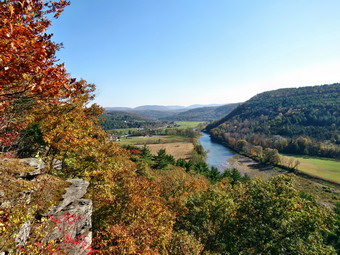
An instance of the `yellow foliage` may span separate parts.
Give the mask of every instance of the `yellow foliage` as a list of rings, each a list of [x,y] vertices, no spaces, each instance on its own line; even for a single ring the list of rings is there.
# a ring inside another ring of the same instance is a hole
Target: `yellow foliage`
[[[31,181],[14,177],[20,172],[26,172],[33,171],[34,169],[18,161],[17,159],[2,159],[0,162],[0,190],[4,193],[4,197],[0,197],[0,225],[0,250],[7,250],[15,246],[15,238],[18,233],[21,226],[27,221],[31,221],[33,229],[37,222],[35,218],[37,214],[45,212],[49,207],[58,203],[65,188],[68,184],[59,178],[47,175],[41,175]]]
[[[183,214],[186,210],[185,206],[184,201],[187,197],[193,193],[208,189],[210,184],[208,180],[202,175],[195,174],[191,173],[187,173],[183,168],[172,166],[171,169],[164,171],[153,171],[152,174],[155,178],[155,182],[157,183],[161,190],[161,196],[165,198],[167,205],[178,215]]]

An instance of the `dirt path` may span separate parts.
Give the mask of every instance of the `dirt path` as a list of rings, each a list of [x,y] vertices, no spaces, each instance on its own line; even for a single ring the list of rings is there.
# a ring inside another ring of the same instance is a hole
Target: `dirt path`
[[[230,159],[229,162],[230,166],[239,170],[242,174],[246,174],[253,178],[255,177],[259,177],[264,179],[268,179],[269,177],[281,174],[287,174],[288,172],[284,170],[277,169],[267,165],[258,162],[252,159],[242,155],[237,155]]]

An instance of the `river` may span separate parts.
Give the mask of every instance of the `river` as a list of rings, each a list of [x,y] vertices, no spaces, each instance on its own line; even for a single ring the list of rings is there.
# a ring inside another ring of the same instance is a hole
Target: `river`
[[[201,132],[201,136],[198,138],[199,142],[207,153],[206,163],[207,163],[209,167],[213,166],[218,168],[220,172],[225,169],[230,167],[228,160],[232,157],[238,154],[228,148],[218,143],[212,141],[209,134]]]
[[[207,153],[206,163],[207,163],[209,167],[213,166],[218,168],[220,172],[227,168],[236,168],[242,174],[246,174],[252,177],[258,177],[266,179],[274,175],[285,173],[288,173],[284,170],[274,170],[272,167],[261,164],[247,157],[243,156],[220,144],[212,141],[208,133],[201,132],[201,137],[199,138],[199,142]],[[232,167],[227,160],[237,155],[238,155],[234,161]]]

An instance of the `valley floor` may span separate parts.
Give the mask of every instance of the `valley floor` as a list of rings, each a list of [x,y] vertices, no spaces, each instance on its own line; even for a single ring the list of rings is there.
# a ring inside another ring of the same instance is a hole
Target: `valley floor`
[[[299,161],[300,163],[297,168],[300,171],[309,175],[310,175],[327,180],[340,184],[340,160],[336,160],[336,159],[316,157],[304,155],[288,155],[285,157],[290,157],[295,159]]]
[[[334,184],[318,179],[306,176],[300,176],[277,167],[273,167],[259,163],[252,159],[242,155],[238,155],[230,160],[231,166],[239,170],[241,173],[249,175],[252,178],[260,178],[267,179],[271,177],[276,175],[283,174],[291,176],[294,180],[295,188],[303,192],[310,193],[315,197],[318,202],[328,207],[334,207],[335,203],[340,201],[340,185]]]
[[[157,135],[153,136],[130,136],[121,138],[121,139],[118,144],[125,145],[142,145],[147,144],[145,145],[158,144],[174,143],[181,142],[191,142],[192,140],[193,139],[184,136],[180,136],[160,135]]]
[[[193,143],[189,142],[177,142],[173,143],[155,144],[148,144],[147,146],[150,150],[153,155],[156,155],[159,150],[161,149],[165,149],[167,154],[171,155],[176,159],[182,158],[186,159],[190,159],[191,158],[191,154],[194,148],[194,147]],[[140,147],[144,147],[141,145],[137,146]]]

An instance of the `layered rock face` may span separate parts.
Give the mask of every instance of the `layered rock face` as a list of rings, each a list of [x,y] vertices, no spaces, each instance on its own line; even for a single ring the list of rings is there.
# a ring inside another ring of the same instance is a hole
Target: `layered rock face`
[[[51,208],[47,214],[48,217],[57,223],[57,227],[45,237],[45,242],[53,240],[58,241],[62,240],[68,242],[69,246],[64,248],[68,250],[68,254],[80,255],[88,253],[92,242],[92,234],[91,230],[92,224],[92,200],[82,198],[85,194],[89,185],[89,182],[79,179],[71,179],[66,180],[72,184],[67,188],[62,200],[59,205]]]
[[[57,198],[60,202],[49,208],[45,206],[44,213],[38,209],[29,219],[22,223],[18,231],[13,234],[15,245],[10,249],[0,250],[0,255],[6,254],[16,254],[17,249],[25,248],[33,236],[36,241],[36,235],[35,230],[40,227],[44,230],[41,239],[37,242],[42,244],[53,243],[58,245],[66,254],[75,255],[82,255],[91,252],[92,234],[91,230],[92,224],[92,201],[83,197],[86,193],[90,182],[80,179],[69,179],[65,181],[61,180],[64,188],[61,189]],[[33,200],[39,190],[29,189],[23,189],[23,183],[26,185],[30,184],[35,185],[38,183],[48,190],[49,183],[40,182],[47,176],[43,174],[44,164],[40,159],[31,158],[29,159],[21,159],[17,161],[17,169],[12,172],[5,168],[8,178],[1,179],[2,182],[13,183],[20,180],[22,186],[15,199],[8,198],[9,190],[0,191],[0,208],[10,208],[14,205],[19,203],[28,204]],[[25,167],[25,171],[20,171],[20,166],[26,166],[31,167],[29,171]],[[52,185],[49,194],[56,194]],[[49,203],[49,201],[40,201],[42,204]],[[41,221],[42,217],[46,221]],[[62,199],[59,198],[62,193]],[[51,195],[55,199],[55,195]],[[19,201],[17,197],[21,197]]]

